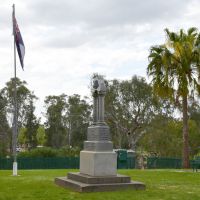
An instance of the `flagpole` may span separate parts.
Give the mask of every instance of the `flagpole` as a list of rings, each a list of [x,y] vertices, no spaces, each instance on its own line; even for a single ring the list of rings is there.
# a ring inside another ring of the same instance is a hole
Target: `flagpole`
[[[12,139],[13,149],[13,176],[17,176],[17,154],[16,150],[17,144],[17,96],[16,79],[16,47],[15,26],[15,4],[13,4],[13,13],[12,17],[13,27],[14,46],[14,108],[13,129],[13,135]]]

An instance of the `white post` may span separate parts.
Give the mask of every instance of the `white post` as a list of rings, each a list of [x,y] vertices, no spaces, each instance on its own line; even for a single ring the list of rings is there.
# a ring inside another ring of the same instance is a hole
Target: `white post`
[[[13,167],[13,176],[17,176],[17,154],[16,150],[17,144],[17,97],[16,80],[16,48],[15,27],[15,22],[16,24],[15,17],[15,4],[13,4],[13,11],[12,16],[13,28],[14,44],[14,110],[13,127],[13,135],[12,139],[13,149],[13,160],[14,158]]]
[[[18,169],[17,162],[13,162],[13,176],[17,176],[18,175],[17,171]]]

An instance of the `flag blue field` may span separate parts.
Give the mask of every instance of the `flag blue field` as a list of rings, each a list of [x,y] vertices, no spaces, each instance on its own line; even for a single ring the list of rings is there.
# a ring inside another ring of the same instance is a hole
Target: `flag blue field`
[[[14,35],[16,44],[17,50],[19,57],[22,68],[23,70],[24,68],[24,64],[25,48],[24,43],[19,29],[15,16],[14,18]]]

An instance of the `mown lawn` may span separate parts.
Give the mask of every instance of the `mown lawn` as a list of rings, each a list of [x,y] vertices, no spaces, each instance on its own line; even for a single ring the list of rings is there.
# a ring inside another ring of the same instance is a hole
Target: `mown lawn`
[[[131,176],[133,180],[141,181],[146,183],[147,189],[144,191],[135,191],[129,190],[112,192],[92,193],[80,193],[74,192],[68,189],[64,189],[55,185],[54,182],[54,177],[65,176],[67,172],[67,170],[24,170],[18,171],[21,176],[15,177],[11,176],[12,171],[4,170],[0,170],[0,200],[87,200],[123,200],[170,200],[175,200],[173,199],[182,200],[200,200],[200,172],[196,173],[191,172],[187,172],[180,170],[119,170],[119,173]],[[68,170],[69,171],[75,171],[73,170]]]

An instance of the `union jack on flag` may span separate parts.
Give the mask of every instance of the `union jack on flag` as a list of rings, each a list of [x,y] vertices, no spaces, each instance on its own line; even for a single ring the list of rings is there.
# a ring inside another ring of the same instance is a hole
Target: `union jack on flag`
[[[15,39],[15,41],[17,49],[18,54],[22,69],[24,69],[24,64],[25,48],[24,44],[19,28],[17,22],[15,17],[14,16],[13,23],[14,27],[13,28],[13,32]]]

